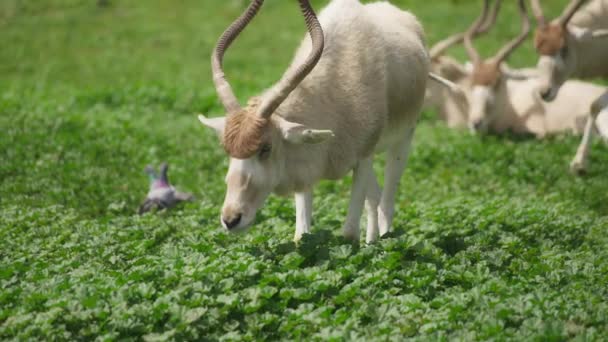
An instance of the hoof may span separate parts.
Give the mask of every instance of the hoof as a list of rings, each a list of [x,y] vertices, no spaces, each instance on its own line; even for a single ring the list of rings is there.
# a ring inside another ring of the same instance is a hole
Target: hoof
[[[386,235],[390,234],[391,228],[390,220],[387,215],[385,215],[383,211],[379,208],[378,213],[379,236],[381,238]]]
[[[579,161],[572,161],[570,165],[570,170],[574,175],[578,175],[578,176],[586,174],[587,170],[587,168],[586,163]]]
[[[345,240],[353,242],[359,242],[360,238],[360,233],[358,229],[353,229],[350,227],[344,227],[343,230],[343,236]]]

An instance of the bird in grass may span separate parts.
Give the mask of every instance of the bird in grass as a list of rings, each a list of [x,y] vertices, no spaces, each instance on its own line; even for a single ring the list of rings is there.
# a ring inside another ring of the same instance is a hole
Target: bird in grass
[[[191,194],[178,191],[177,189],[170,184],[167,176],[168,166],[167,162],[160,165],[160,172],[158,175],[155,169],[149,165],[145,168],[145,172],[149,176],[150,182],[150,189],[145,200],[139,207],[139,215],[154,209],[159,210],[172,208],[179,203],[185,201],[189,201],[194,198]]]

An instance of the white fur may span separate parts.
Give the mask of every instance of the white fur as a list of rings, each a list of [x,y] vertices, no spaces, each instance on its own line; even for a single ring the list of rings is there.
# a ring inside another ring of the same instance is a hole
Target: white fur
[[[227,195],[222,212],[234,216],[232,206],[246,217],[235,229],[243,229],[251,224],[256,211],[269,192],[285,195],[296,192],[296,241],[310,229],[309,214],[312,209],[311,190],[320,179],[339,179],[354,170],[351,198],[343,235],[354,240],[359,240],[359,222],[364,202],[368,201],[368,232],[366,241],[371,242],[379,235],[389,231],[394,209],[394,200],[399,180],[403,171],[415,125],[422,105],[429,68],[429,58],[426,51],[422,27],[414,16],[386,2],[378,2],[363,5],[356,0],[333,0],[318,16],[325,35],[325,49],[317,66],[276,110],[272,117],[272,153],[268,160],[259,160],[257,155],[243,162],[231,159]],[[373,154],[389,150],[384,192],[377,185],[372,166]],[[311,41],[307,34],[287,72],[301,64],[311,49]],[[202,119],[202,123],[215,129],[224,129],[221,124]],[[246,176],[256,180],[247,186],[242,184]],[[248,196],[257,198],[252,204],[243,202]],[[241,168],[231,167],[234,163],[244,163]],[[261,97],[270,96],[271,92],[264,92]]]
[[[299,192],[295,194],[296,220],[296,232],[294,237],[294,241],[299,241],[302,237],[303,233],[304,234],[310,233],[312,214],[312,191],[306,191],[302,192]]]
[[[488,123],[487,114],[495,104],[495,94],[492,87],[475,85],[471,88],[470,97],[469,124],[469,129],[474,132],[478,130],[486,131]]]

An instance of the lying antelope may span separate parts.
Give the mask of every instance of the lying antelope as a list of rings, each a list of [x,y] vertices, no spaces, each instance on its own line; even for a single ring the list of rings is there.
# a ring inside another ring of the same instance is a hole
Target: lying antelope
[[[485,0],[483,10],[480,16],[466,32],[456,34],[434,45],[430,50],[432,71],[457,84],[460,91],[456,92],[432,82],[428,84],[427,98],[425,102],[428,107],[438,108],[441,117],[446,119],[450,127],[457,127],[468,126],[472,131],[487,130],[498,132],[514,128],[504,124],[496,125],[495,119],[514,114],[507,111],[512,107],[503,107],[494,103],[497,98],[508,100],[508,96],[503,91],[504,85],[514,80],[526,79],[535,72],[529,69],[521,70],[514,70],[509,68],[504,61],[513,50],[520,44],[523,39],[521,35],[501,49],[495,57],[482,61],[471,42],[472,38],[488,31],[495,23],[502,1],[498,0],[494,3],[492,14],[488,17],[490,0]],[[467,51],[474,64],[466,67],[454,59],[443,55],[448,48],[468,39]],[[520,10],[525,18],[525,4],[520,0]],[[524,18],[524,31],[527,31],[528,24]],[[475,115],[471,115],[473,108],[477,109]],[[522,33],[525,39],[526,32]],[[516,127],[516,131],[522,130]]]
[[[451,47],[462,42],[466,33],[462,32],[453,35],[433,45],[429,51],[431,62],[431,71],[436,74],[456,84],[456,89],[453,87],[447,87],[443,84],[439,82],[428,82],[424,105],[425,109],[435,109],[438,113],[441,120],[445,121],[448,127],[457,128],[466,127],[468,120],[468,103],[465,96],[467,88],[469,84],[468,79],[469,73],[462,64],[455,59],[445,55],[445,52]],[[491,16],[487,17],[484,12],[483,22],[474,33],[475,36],[485,33],[493,26],[496,21],[502,1],[497,0],[493,7]],[[486,0],[486,6],[489,6],[489,0]]]
[[[532,0],[532,8],[538,24],[534,39],[534,45],[540,57],[538,63],[541,81],[538,91],[544,100],[553,101],[568,78],[608,77],[608,0],[592,0],[584,7],[585,0],[572,0],[563,12],[561,16],[550,22],[546,21],[542,9],[538,0]],[[608,113],[608,90],[603,95],[599,96],[590,107],[590,115],[585,127],[582,141],[573,160],[570,165],[572,171],[579,173],[585,171],[591,138],[596,120],[601,113]]]
[[[472,65],[470,102],[469,113],[469,121],[472,129],[476,131],[487,131],[489,124],[489,116],[486,115],[495,104],[497,91],[501,89],[504,84],[504,79],[501,65],[516,48],[523,43],[530,30],[530,21],[528,17],[524,0],[518,0],[518,6],[522,22],[522,26],[521,33],[514,39],[500,49],[493,57],[483,60],[473,45],[472,40],[473,36],[482,24],[487,15],[489,1],[485,1],[482,14],[466,32],[464,38],[464,45]]]
[[[496,133],[508,131],[525,134],[532,134],[539,138],[552,134],[567,132],[581,134],[586,121],[589,104],[603,92],[603,88],[589,83],[568,80],[554,103],[545,103],[535,94],[540,81],[535,70],[531,69],[512,70],[503,63],[500,67],[501,77],[496,87],[492,88],[492,100],[481,113],[481,117],[487,130]],[[445,120],[450,127],[469,127],[474,131],[474,123],[478,121],[480,116],[469,117],[471,103],[479,99],[472,98],[471,86],[472,88],[471,70],[455,60],[442,55],[448,48],[464,40],[465,34],[459,33],[441,41],[431,48],[432,70],[442,76],[455,83],[460,87],[462,95],[433,82],[429,82],[424,107],[437,110],[441,118]],[[478,22],[485,22],[473,33],[477,35],[486,32],[494,24],[500,1],[496,1],[492,14],[488,21],[485,10]],[[598,120],[600,132],[604,138],[608,140],[608,115],[603,115]],[[486,0],[486,9],[490,2]]]
[[[240,106],[222,70],[222,59],[227,48],[258,12],[264,0],[253,0],[246,12],[229,27],[220,38],[212,57],[212,68],[217,92],[227,112],[227,117],[215,118],[198,117],[200,121],[217,132],[226,151],[231,158],[226,180],[227,191],[221,214],[221,224],[231,232],[244,230],[254,221],[256,212],[272,192],[282,195],[295,193],[296,229],[294,240],[299,240],[303,234],[310,232],[313,187],[320,179],[340,179],[353,169],[351,197],[343,233],[346,238],[359,240],[360,220],[365,200],[367,204],[367,243],[390,230],[398,184],[405,167],[417,119],[421,110],[429,69],[429,62],[422,27],[413,15],[384,2],[362,5],[356,0],[334,0],[323,10],[318,19],[307,0],[299,0],[310,36],[304,39],[291,65],[278,83],[268,90],[250,100],[245,108]],[[387,150],[384,190],[378,185],[372,166],[374,153]]]
[[[583,133],[585,124],[588,119],[588,109],[591,103],[604,92],[604,88],[591,83],[572,80],[565,82],[560,93],[553,102],[544,102],[535,93],[539,85],[538,77],[507,76],[511,69],[502,69],[504,79],[494,95],[494,100],[484,113],[488,132],[501,133],[508,131],[520,134],[531,134],[539,138],[549,135],[567,132],[575,134]],[[462,89],[462,94],[453,92],[440,85],[429,82],[425,99],[425,109],[435,110],[448,126],[454,128],[472,128],[472,123],[469,119],[470,103],[475,100],[471,98],[470,85],[470,69],[458,64],[446,66],[451,71],[439,74],[452,81]],[[596,122],[601,136],[608,141],[608,115],[602,112]],[[523,72],[532,72],[527,69]]]

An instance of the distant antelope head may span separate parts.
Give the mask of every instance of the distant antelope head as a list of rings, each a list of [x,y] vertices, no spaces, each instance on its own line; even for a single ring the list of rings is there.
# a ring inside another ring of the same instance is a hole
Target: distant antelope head
[[[473,36],[483,22],[488,10],[488,1],[485,1],[482,14],[470,28],[466,32],[464,38],[464,44],[470,60],[472,64],[471,83],[471,92],[469,102],[469,128],[473,131],[486,131],[490,123],[493,119],[495,111],[495,97],[503,75],[501,69],[501,63],[506,60],[511,53],[524,41],[530,30],[530,21],[528,17],[524,0],[518,0],[518,6],[520,14],[522,18],[522,27],[520,35],[501,48],[492,58],[482,60],[479,54],[472,44],[472,40]]]
[[[594,33],[589,30],[568,24],[574,15],[582,6],[586,0],[572,0],[563,12],[561,16],[550,22],[546,22],[539,0],[531,0],[533,12],[538,24],[538,26],[535,32],[534,43],[535,48],[540,57],[537,65],[540,73],[540,85],[538,89],[539,95],[546,101],[553,101],[557,95],[560,88],[566,80],[570,78],[576,69],[577,63],[577,49],[573,48],[579,42],[595,38]]]
[[[429,53],[431,60],[431,65],[432,71],[452,82],[459,84],[470,75],[468,71],[457,61],[449,57],[445,56],[445,52],[450,48],[463,42],[465,37],[465,32],[459,32],[448,37],[438,42],[430,48]],[[503,0],[497,0],[494,4],[490,16],[487,16],[487,11],[482,12],[480,20],[482,24],[478,26],[474,33],[474,38],[487,32],[495,23]],[[425,104],[432,106],[436,106],[445,101],[443,94],[444,86],[436,82],[429,82],[427,85],[427,91],[425,95]],[[489,8],[489,4],[490,0],[484,0],[484,8]],[[466,103],[461,104],[466,106]]]
[[[257,211],[281,179],[284,167],[283,148],[285,144],[302,144],[319,143],[334,135],[331,131],[311,129],[302,125],[290,122],[273,114],[279,106],[305,77],[310,73],[320,59],[324,45],[323,31],[308,0],[299,0],[301,11],[312,39],[312,50],[305,61],[296,68],[291,68],[283,76],[280,81],[262,96],[250,99],[246,107],[241,107],[224,74],[222,66],[224,54],[234,40],[257,14],[264,0],[252,0],[251,4],[240,17],[229,26],[219,39],[212,56],[212,67],[214,83],[219,97],[227,113],[226,117],[210,118],[198,115],[202,124],[216,130],[225,150],[231,158],[226,178],[227,190],[221,214],[221,223],[227,229],[233,232],[245,229],[253,222]]]

